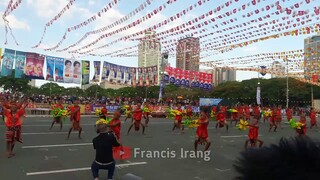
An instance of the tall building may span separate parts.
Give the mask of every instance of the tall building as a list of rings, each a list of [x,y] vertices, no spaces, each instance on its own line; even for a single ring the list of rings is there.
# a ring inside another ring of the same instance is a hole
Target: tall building
[[[213,78],[212,81],[214,86],[216,86],[224,82],[229,81],[236,81],[236,70],[226,70],[219,68],[212,68],[214,69],[199,70],[202,72],[211,73]]]
[[[150,31],[145,33],[145,38],[143,38],[140,42],[138,46],[138,67],[144,67],[157,66],[158,70],[158,73],[160,72],[159,69],[161,69],[162,62],[161,49],[161,45],[159,40],[156,36],[156,32],[154,31]],[[159,74],[158,75],[158,77],[160,77]],[[159,78],[158,81],[156,82],[159,82]]]
[[[148,67],[157,65],[161,65],[161,48],[160,41],[157,39],[155,31],[150,31],[145,33],[145,37],[144,39],[140,41],[138,48],[138,67]]]
[[[286,76],[286,69],[285,65],[278,61],[274,61],[271,66],[271,70],[273,73],[272,75],[271,73],[271,78],[281,78]]]
[[[304,69],[304,73],[306,74],[305,78],[310,79],[313,74],[320,74],[320,66],[318,65],[320,58],[320,33],[317,34],[319,35],[315,35],[304,40],[304,54],[305,52],[304,59],[305,66]]]
[[[184,70],[199,71],[200,50],[200,45],[199,38],[189,37],[188,37],[178,41],[178,44],[176,50],[176,68],[179,68]]]

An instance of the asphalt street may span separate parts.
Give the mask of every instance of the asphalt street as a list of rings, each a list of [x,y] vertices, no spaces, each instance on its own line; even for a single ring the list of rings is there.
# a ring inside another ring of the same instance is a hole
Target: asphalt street
[[[128,137],[126,133],[129,126],[130,122],[123,122],[121,132],[121,141],[123,145],[131,147],[131,159],[123,161],[117,161],[118,168],[116,170],[114,179],[119,179],[129,173],[148,180],[175,180],[179,179],[190,180],[227,180],[235,178],[238,174],[233,170],[233,165],[244,149],[244,143],[247,138],[248,131],[239,131],[235,127],[231,127],[227,133],[225,129],[214,129],[215,122],[211,122],[209,126],[209,136],[212,142],[210,157],[194,157],[190,151],[193,151],[193,144],[195,136],[195,129],[186,129],[184,134],[175,133],[171,133],[173,120],[151,118],[150,123],[146,130],[146,135],[142,135],[141,132],[136,132],[132,130]],[[2,135],[0,139],[0,149],[4,153],[0,153],[0,169],[1,179],[16,180],[40,180],[44,179],[49,180],[65,179],[72,180],[74,179],[83,180],[93,179],[91,174],[90,167],[95,155],[91,141],[97,135],[94,128],[94,124],[97,118],[93,117],[86,117],[82,118],[83,133],[82,139],[78,139],[75,131],[72,135],[70,139],[66,140],[68,128],[71,126],[67,119],[61,132],[57,124],[51,131],[49,129],[52,119],[43,117],[33,117],[31,118],[26,118],[23,127],[23,144],[17,144],[15,151],[16,155],[12,158],[8,159],[5,155],[5,127],[3,122],[1,122],[0,131]],[[268,132],[268,123],[264,124],[260,122],[260,138],[264,141],[266,146],[272,143],[277,143],[281,137],[288,137],[295,136],[295,131],[286,124],[277,132]],[[319,133],[318,129],[308,130],[308,135],[313,138],[318,138]],[[149,151],[164,151],[161,157],[157,157],[156,153],[150,155]],[[107,179],[107,172],[101,170],[100,175],[101,179]]]

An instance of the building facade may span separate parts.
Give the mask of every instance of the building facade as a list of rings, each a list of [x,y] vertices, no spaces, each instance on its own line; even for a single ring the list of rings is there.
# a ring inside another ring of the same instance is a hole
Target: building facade
[[[176,68],[179,68],[184,70],[199,71],[200,50],[200,43],[199,38],[189,37],[187,38],[185,38],[178,41],[178,44],[176,50]]]
[[[278,61],[274,61],[271,66],[271,70],[273,73],[271,74],[271,78],[281,78],[286,77],[286,68],[284,64]]]
[[[231,81],[236,81],[236,71],[234,70],[226,70],[219,68],[212,68],[214,69],[199,70],[202,72],[211,73],[212,75],[212,81],[214,86],[218,86],[220,84],[224,82]]]
[[[145,37],[141,40],[138,46],[138,67],[144,67],[157,66],[158,70],[161,69],[162,62],[161,49],[161,45],[159,40],[156,36],[156,32],[154,31],[150,31],[145,33]],[[158,75],[158,77],[160,77],[159,74]],[[158,81],[156,82],[159,82],[159,78]],[[157,72],[159,73],[160,71]]]
[[[319,63],[320,57],[319,55],[320,51],[320,33],[317,33],[319,34],[308,38],[304,40],[304,54],[305,52],[304,59],[304,65],[305,63],[304,70],[305,78],[310,79],[311,79],[312,75],[319,75],[320,73],[320,67],[318,63]]]

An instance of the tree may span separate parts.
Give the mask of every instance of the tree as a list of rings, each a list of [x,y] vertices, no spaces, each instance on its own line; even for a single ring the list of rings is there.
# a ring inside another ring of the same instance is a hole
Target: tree
[[[27,93],[31,86],[27,84],[30,82],[30,79],[19,79],[14,77],[15,72],[16,71],[12,70],[12,76],[0,77],[0,86],[3,87],[4,90],[8,90],[12,92],[18,92]]]

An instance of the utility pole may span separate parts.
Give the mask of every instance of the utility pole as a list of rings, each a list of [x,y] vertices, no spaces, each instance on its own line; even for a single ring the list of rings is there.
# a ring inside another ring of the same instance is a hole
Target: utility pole
[[[286,108],[290,107],[289,106],[289,83],[288,78],[289,80],[288,73],[288,59],[286,59],[287,63],[286,61],[286,77],[287,75],[286,80]]]

